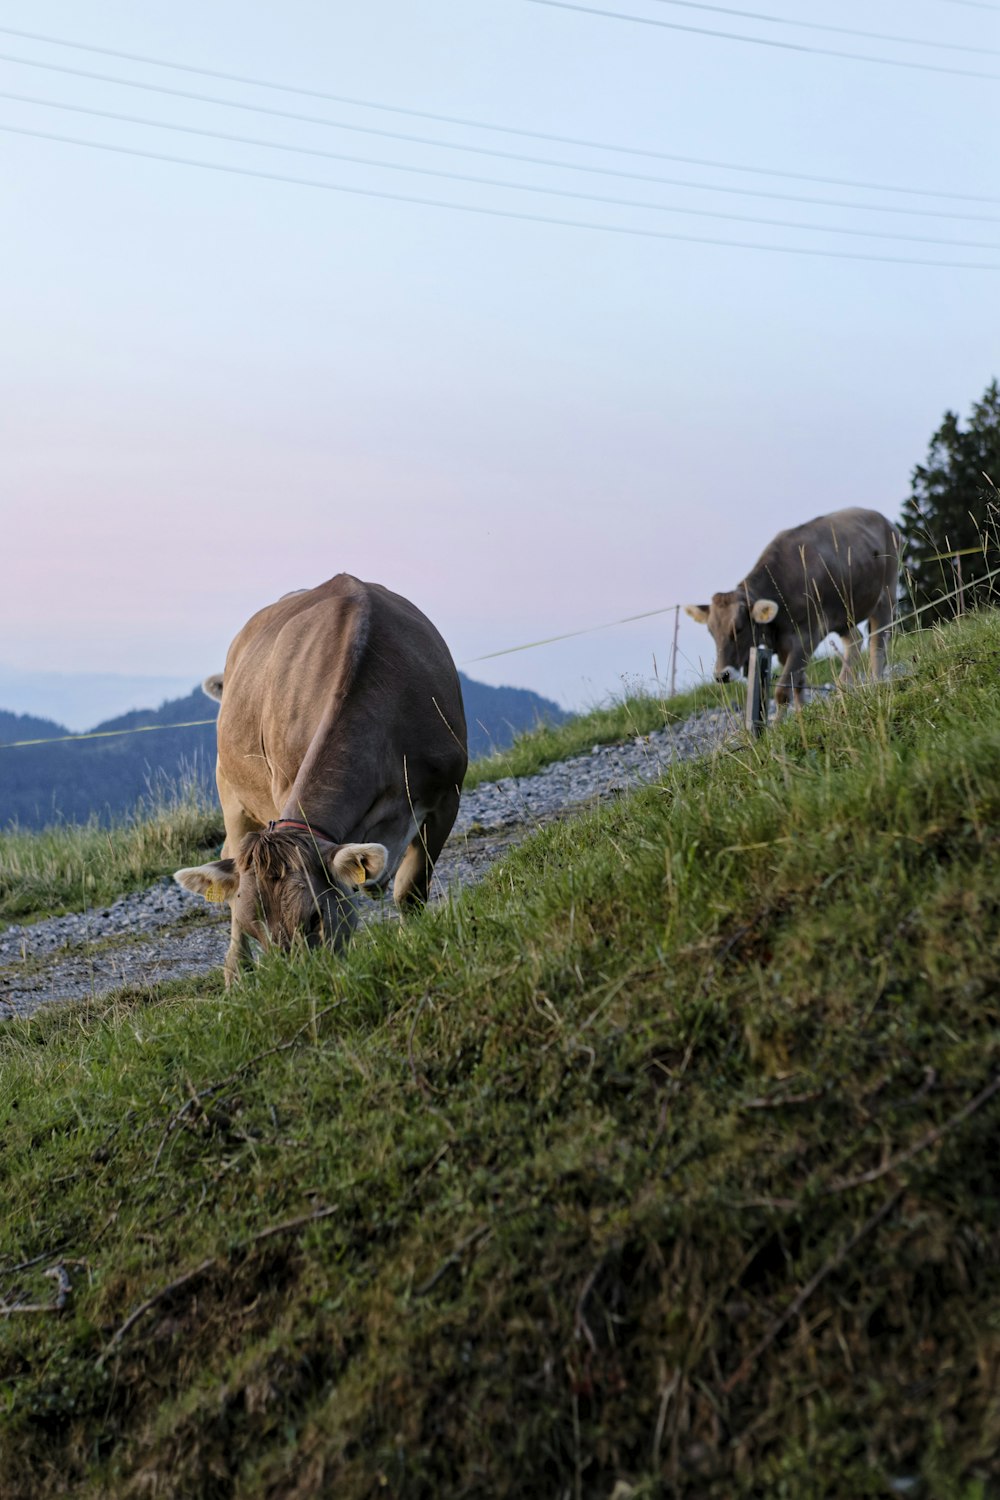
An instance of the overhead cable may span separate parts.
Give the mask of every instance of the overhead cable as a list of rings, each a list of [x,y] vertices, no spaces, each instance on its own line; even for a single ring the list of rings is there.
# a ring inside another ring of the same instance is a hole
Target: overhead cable
[[[583,221],[402,194],[305,178],[154,152],[126,146],[89,140],[0,123],[0,131],[13,135],[109,152],[114,154],[184,166],[252,179],[264,180],[385,201],[437,208],[473,215],[594,231],[638,238],[831,259],[911,266],[971,270],[1000,271],[1000,263],[940,260],[729,240],[589,221]]]
[[[569,0],[527,0],[527,3],[654,27],[662,29],[768,47],[797,53],[828,57],[933,73],[995,81],[1000,80],[1000,74],[952,67],[946,65],[860,54],[787,41],[733,33],[582,5]]]
[[[929,39],[922,39],[878,32],[873,32],[821,22],[802,20],[751,11],[710,3],[705,0],[654,0],[654,3],[667,4],[687,9],[727,15],[742,19],[795,27],[899,44],[920,46],[992,56],[1000,55],[1000,49]]]
[[[954,212],[949,210],[922,209],[864,204],[812,195],[788,194],[766,189],[747,188],[692,182],[684,179],[576,163],[483,147],[440,141],[407,133],[340,122],[317,116],[230,100],[216,96],[100,74],[85,70],[19,58],[0,53],[0,61],[9,61],[51,72],[116,84],[166,96],[238,109],[272,118],[319,125],[414,144],[428,145],[483,156],[619,179],[755,198],[762,197],[785,202],[803,202],[821,206],[837,207],[912,217],[951,218],[975,222],[998,222],[997,216]],[[30,101],[48,105],[53,102],[30,97]],[[8,96],[29,102],[29,96],[12,95]]]
[[[0,26],[0,35],[11,35],[26,39],[229,82],[452,125],[614,153],[746,173],[867,190],[977,202],[1000,202],[1000,198],[804,173],[689,156],[503,125],[471,118],[431,112],[303,87],[253,76],[243,75],[11,28]],[[311,116],[286,115],[282,117],[340,128],[358,128]],[[74,73],[73,69],[64,69],[0,53],[2,60]],[[148,86],[98,74],[82,73],[78,75],[136,87]],[[248,110],[255,106],[203,96],[181,94]],[[432,140],[426,143],[450,149],[473,150],[477,148]],[[394,139],[422,139],[387,132]]]
[[[461,173],[294,145],[65,103],[0,90],[0,99],[45,106],[118,122],[162,129],[199,137],[388,170],[505,190],[644,210],[812,232],[972,249],[1000,250],[1000,243],[971,241],[808,223],[667,204],[589,193]]]

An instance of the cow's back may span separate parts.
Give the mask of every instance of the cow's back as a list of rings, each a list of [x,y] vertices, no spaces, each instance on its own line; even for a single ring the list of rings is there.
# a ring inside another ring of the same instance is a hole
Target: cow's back
[[[393,786],[443,775],[461,782],[465,769],[465,725],[460,686],[450,652],[437,630],[416,606],[381,586],[342,573],[315,588],[287,596],[257,613],[237,635],[228,653],[218,731],[220,768],[256,818],[267,821],[303,776],[349,822],[356,804]]]
[[[353,683],[340,713],[359,743],[366,740],[374,753],[376,742],[393,765],[392,775],[401,774],[404,755],[407,779],[440,778],[461,786],[467,763],[467,736],[461,686],[449,648],[431,621],[412,602],[380,585],[367,583],[369,609],[365,639],[358,645],[358,658]],[[377,722],[378,733],[370,732]]]
[[[833,630],[841,629],[849,623],[866,619],[887,590],[894,595],[898,570],[899,535],[882,513],[855,506],[826,514],[778,533],[761,555],[746,581],[752,598],[778,594],[792,615],[802,616],[820,602]]]

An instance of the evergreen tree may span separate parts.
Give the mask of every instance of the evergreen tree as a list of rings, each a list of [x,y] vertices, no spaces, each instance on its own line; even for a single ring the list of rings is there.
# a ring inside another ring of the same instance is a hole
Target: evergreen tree
[[[972,409],[968,426],[962,431],[957,414],[949,411],[931,440],[926,463],[913,469],[910,495],[902,508],[903,552],[903,587],[910,601],[903,611],[927,606],[915,622],[925,626],[937,619],[950,619],[965,609],[1000,598],[1000,578],[989,581],[986,575],[1000,567],[1000,389],[995,378]]]

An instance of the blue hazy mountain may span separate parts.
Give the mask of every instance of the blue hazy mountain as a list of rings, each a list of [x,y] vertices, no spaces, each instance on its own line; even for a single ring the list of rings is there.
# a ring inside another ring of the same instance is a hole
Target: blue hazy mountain
[[[82,822],[93,815],[106,822],[129,814],[140,804],[193,779],[214,789],[215,721],[218,706],[197,687],[186,696],[168,700],[155,710],[134,710],[97,724],[93,732],[107,737],[15,747],[14,741],[57,738],[70,732],[50,719],[0,710],[0,829],[14,824],[30,830],[62,822]],[[568,717],[558,705],[527,689],[485,686],[459,673],[465,702],[471,758],[508,746],[517,734],[541,722],[558,723]],[[113,731],[147,729],[151,732],[116,735]]]

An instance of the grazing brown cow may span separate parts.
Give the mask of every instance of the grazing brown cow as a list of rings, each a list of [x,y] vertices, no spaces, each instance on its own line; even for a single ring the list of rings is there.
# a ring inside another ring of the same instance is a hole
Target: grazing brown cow
[[[893,617],[899,565],[900,535],[879,512],[853,507],[824,515],[778,534],[735,590],[714,594],[711,604],[686,606],[687,614],[708,627],[717,647],[715,680],[728,683],[747,669],[750,649],[756,639],[778,654],[782,669],[775,694],[779,709],[787,705],[790,682],[797,707],[803,700],[806,663],[827,634],[838,634],[845,648],[840,681],[850,681],[860,656],[861,621],[869,624],[871,672],[876,679],[884,673],[886,636]]]
[[[357,922],[354,893],[360,885],[385,886],[392,877],[396,904],[422,903],[428,894],[433,867],[456,817],[467,762],[466,729],[460,683],[449,649],[433,625],[412,603],[380,586],[342,573],[313,589],[291,593],[253,616],[230,645],[223,678],[207,678],[205,691],[222,698],[217,727],[217,779],[227,836],[219,860],[176,872],[178,883],[210,900],[228,900],[232,911],[231,941],[225,962],[226,984],[230,985],[249,954],[249,939],[286,949],[297,935],[311,945],[345,943]]]

